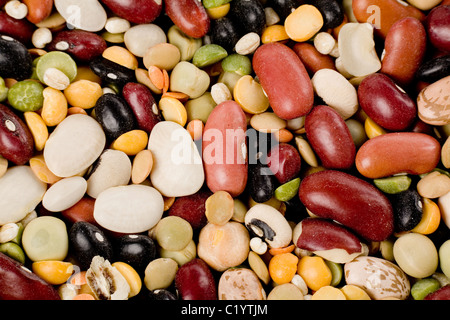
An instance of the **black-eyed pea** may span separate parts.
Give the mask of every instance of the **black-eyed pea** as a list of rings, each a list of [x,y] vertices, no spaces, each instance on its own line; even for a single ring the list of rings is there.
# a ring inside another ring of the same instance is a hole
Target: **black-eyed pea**
[[[84,79],[73,82],[64,90],[64,95],[67,100],[68,104],[73,107],[78,107],[84,109],[90,109],[94,107],[97,101],[103,93],[102,89],[99,83],[87,79]]]
[[[268,98],[265,94],[261,85],[250,75],[244,75],[237,81],[233,89],[233,95],[236,102],[239,103],[244,111],[251,114],[260,114],[266,111],[269,106],[269,102]]]
[[[286,127],[286,120],[279,118],[276,114],[272,112],[266,111],[266,112],[255,114],[251,117],[250,124],[254,129],[262,132],[271,133]]]
[[[215,224],[219,225],[223,225],[227,223],[232,217],[234,212],[234,202],[232,196],[228,192],[224,191],[217,191],[208,198],[205,203],[205,214],[209,222]]]
[[[117,138],[117,139],[113,141],[111,145],[111,149],[122,151],[126,154],[130,156],[136,156],[139,152],[144,150],[147,146],[148,142],[148,133],[142,130],[136,129],[137,130],[132,130],[124,133]]]
[[[444,195],[450,191],[450,180],[449,176],[438,171],[434,171],[421,178],[421,179],[417,184],[417,190],[419,194],[423,197],[431,199],[440,197]]]
[[[266,27],[263,31],[263,32],[261,36],[261,41],[264,45],[266,43],[277,42],[284,42],[290,38],[287,34],[283,25],[276,24]]]
[[[43,106],[41,112],[41,116],[46,125],[50,127],[56,126],[66,118],[67,114],[68,107],[68,103],[64,93],[57,89],[50,87],[46,87],[43,91],[43,98],[44,96]]]
[[[127,49],[123,47],[119,46],[110,46],[105,50],[103,51],[102,56],[105,58],[118,64],[134,70],[137,69],[138,65],[138,61],[136,57]]]
[[[181,55],[180,51],[176,45],[169,43],[160,43],[148,49],[143,58],[144,65],[148,70],[151,66],[155,66],[161,69],[171,70],[175,67],[177,63],[181,61]]]
[[[42,151],[49,136],[47,125],[42,117],[36,112],[32,111],[28,111],[24,113],[24,118],[27,125],[33,137],[35,149],[38,151]]]
[[[167,121],[172,121],[179,124],[183,127],[187,121],[187,112],[185,106],[177,99],[170,97],[165,97],[160,99],[159,104],[159,109],[161,110],[163,118]]]
[[[135,296],[141,291],[142,285],[142,281],[139,275],[135,269],[131,266],[124,262],[119,261],[112,263],[112,267],[116,268],[125,279],[130,287],[130,292],[129,290],[128,298],[131,298]]]
[[[144,283],[147,289],[149,290],[164,289],[169,287],[173,282],[175,278],[176,273],[178,269],[178,265],[176,261],[170,258],[157,258],[148,264],[145,270]]]
[[[147,149],[144,149],[137,153],[133,160],[132,166],[131,179],[133,183],[138,184],[143,182],[149,175],[153,166],[153,157],[151,151]]]

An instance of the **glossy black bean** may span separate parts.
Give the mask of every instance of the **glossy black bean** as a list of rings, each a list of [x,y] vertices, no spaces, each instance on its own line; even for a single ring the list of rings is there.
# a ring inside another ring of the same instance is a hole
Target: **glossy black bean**
[[[156,246],[153,240],[149,236],[143,235],[125,235],[118,238],[114,246],[115,257],[117,261],[125,262],[134,268],[138,273],[142,274],[149,263],[156,258]]]
[[[236,24],[229,18],[225,16],[225,17],[219,19],[215,19],[211,21],[210,35],[212,43],[220,45],[230,53],[232,52],[237,42],[240,38],[241,34]]]
[[[107,84],[112,84],[117,86],[121,89],[123,86],[129,82],[136,82],[135,75],[135,71],[112,61],[104,58],[103,56],[99,56],[90,62],[89,66],[94,73],[101,78],[102,81]]]
[[[394,223],[395,231],[399,232],[412,230],[420,221],[422,217],[423,208],[423,204],[420,196],[416,190],[410,188],[410,189],[391,196],[391,201],[392,205],[394,214]]]
[[[338,27],[343,21],[344,17],[344,11],[341,5],[335,0],[317,0],[313,2],[314,7],[315,5],[321,13],[324,21],[323,29],[334,28]]]
[[[123,98],[115,94],[108,93],[101,96],[97,101],[95,107],[95,115],[97,120],[101,125],[106,135],[109,140],[115,140],[122,134],[138,128],[136,119],[132,110]]]
[[[113,247],[110,241],[103,231],[96,226],[88,222],[82,221],[78,221],[71,226],[69,233],[69,238],[70,248],[76,260],[81,265],[79,265],[82,270],[87,270],[89,267],[93,257],[98,255],[112,262],[113,256]]]
[[[273,197],[276,186],[276,181],[271,171],[268,166],[258,162],[257,164],[250,164],[249,166],[248,185],[249,193],[252,199],[256,202],[261,203],[265,202],[269,200]]]
[[[275,12],[279,15],[281,21],[284,21],[289,14],[301,5],[301,2],[298,0],[269,0],[266,6],[269,7],[273,8]]]
[[[231,6],[228,15],[236,24],[239,30],[244,34],[251,32],[254,32],[261,35],[266,23],[264,7],[259,0],[234,0],[230,2]]]
[[[436,81],[449,75],[450,75],[450,55],[444,55],[446,56],[441,56],[427,61],[420,66],[416,74],[417,78],[422,81],[431,83]]]
[[[24,80],[30,77],[32,73],[32,58],[28,50],[25,45],[9,36],[1,35],[0,38],[0,76],[4,78],[11,78],[15,79],[19,81]]]
[[[149,300],[178,300],[177,296],[173,293],[165,289],[156,289],[158,290],[149,291],[148,295],[147,296]]]

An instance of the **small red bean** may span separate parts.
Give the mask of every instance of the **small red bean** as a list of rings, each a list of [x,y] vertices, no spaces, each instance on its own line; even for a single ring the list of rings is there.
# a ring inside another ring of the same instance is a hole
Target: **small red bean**
[[[205,9],[200,1],[196,0],[165,0],[165,12],[176,25],[187,35],[194,38],[200,38],[206,35],[210,28],[210,19]]]

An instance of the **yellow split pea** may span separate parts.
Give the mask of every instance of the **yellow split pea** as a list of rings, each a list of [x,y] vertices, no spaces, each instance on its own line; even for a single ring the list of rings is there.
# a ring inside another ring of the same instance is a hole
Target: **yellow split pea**
[[[43,91],[43,98],[44,96],[43,106],[41,112],[41,116],[47,126],[51,126],[50,127],[58,125],[67,116],[68,108],[68,103],[66,98],[64,94],[59,90],[50,87],[46,87]]]
[[[82,79],[72,83],[64,90],[64,94],[68,102],[72,107],[76,107],[84,109],[89,109],[94,107],[98,99],[102,96],[103,92],[101,86],[96,82],[88,80]]]

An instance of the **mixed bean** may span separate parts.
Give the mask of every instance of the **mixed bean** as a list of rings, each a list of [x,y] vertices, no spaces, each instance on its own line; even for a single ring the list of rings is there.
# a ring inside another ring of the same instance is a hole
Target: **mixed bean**
[[[320,0],[309,2],[294,0],[138,0],[129,2],[113,0],[2,0],[0,15],[0,299],[44,300],[450,300],[450,80],[450,1],[444,0]]]

